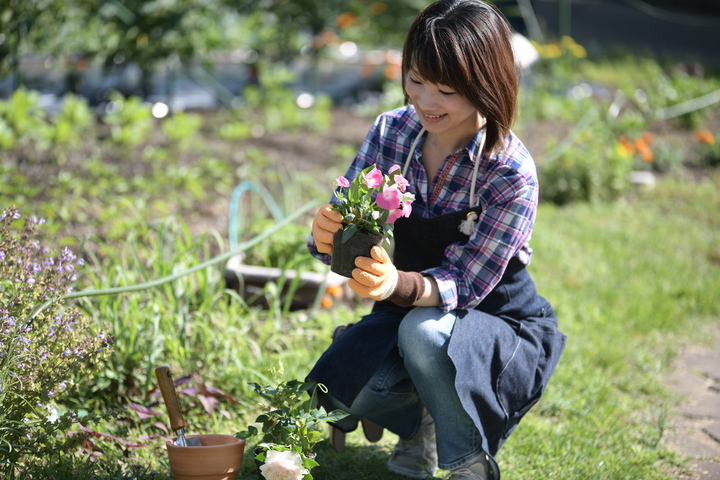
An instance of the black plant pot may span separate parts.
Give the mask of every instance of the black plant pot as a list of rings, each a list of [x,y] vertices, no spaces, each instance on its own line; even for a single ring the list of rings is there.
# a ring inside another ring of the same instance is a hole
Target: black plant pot
[[[355,267],[355,258],[359,256],[370,257],[370,251],[372,247],[382,243],[383,237],[362,232],[357,232],[353,235],[344,243],[342,243],[342,236],[343,230],[341,229],[334,234],[332,257],[331,262],[331,271],[337,274],[350,278],[352,277],[352,272]]]

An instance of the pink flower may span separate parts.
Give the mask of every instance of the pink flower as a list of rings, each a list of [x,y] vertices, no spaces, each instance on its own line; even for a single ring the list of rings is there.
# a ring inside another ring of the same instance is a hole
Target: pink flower
[[[350,186],[350,183],[348,179],[342,176],[341,177],[337,177],[335,180],[337,186],[341,187],[345,187],[345,188]]]
[[[304,475],[309,472],[302,466],[302,460],[299,454],[288,451],[282,451],[268,450],[266,456],[265,463],[260,466],[260,472],[266,480],[301,480]]]
[[[399,188],[401,192],[405,192],[406,188],[409,186],[409,182],[401,175],[395,175],[394,178],[395,185]]]
[[[389,169],[388,173],[390,174],[395,171],[400,170],[401,167],[399,165],[395,164]]]
[[[394,224],[397,219],[401,217],[402,217],[402,210],[400,209],[394,209],[389,215],[387,221],[388,224]]]
[[[400,204],[399,208],[392,210],[388,217],[387,224],[393,224],[398,219],[402,217],[408,217],[411,215],[412,209],[411,205],[412,201],[405,201]]]
[[[411,206],[412,201],[407,201],[402,203],[402,207],[401,208],[403,217],[410,217],[412,210],[412,204]]]
[[[383,174],[377,168],[373,168],[369,173],[365,175],[366,185],[371,188],[381,187],[383,180]]]
[[[386,185],[383,191],[377,196],[376,201],[377,205],[381,208],[388,210],[395,210],[399,208],[402,200],[402,192],[395,186],[390,186]]]

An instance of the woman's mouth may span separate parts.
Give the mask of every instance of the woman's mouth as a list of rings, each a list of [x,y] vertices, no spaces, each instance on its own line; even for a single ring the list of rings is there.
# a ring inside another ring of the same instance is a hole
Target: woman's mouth
[[[437,121],[441,119],[447,115],[448,114],[434,115],[424,114],[425,119],[431,121]]]

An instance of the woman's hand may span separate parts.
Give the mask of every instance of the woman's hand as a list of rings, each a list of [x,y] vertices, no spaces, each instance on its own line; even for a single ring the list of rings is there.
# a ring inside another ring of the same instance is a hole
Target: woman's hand
[[[371,250],[371,258],[365,257],[357,257],[355,261],[356,268],[352,271],[352,279],[349,280],[348,284],[350,288],[363,298],[371,298],[378,301],[387,299],[395,290],[398,280],[398,272],[390,259],[388,254],[384,248],[379,246],[374,246]]]
[[[333,210],[330,203],[319,208],[312,225],[312,233],[316,246],[318,252],[328,254],[332,253],[333,239],[334,235],[342,226],[342,214]]]

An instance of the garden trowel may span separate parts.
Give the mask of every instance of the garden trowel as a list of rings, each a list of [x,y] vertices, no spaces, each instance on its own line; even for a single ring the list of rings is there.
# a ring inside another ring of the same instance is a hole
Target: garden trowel
[[[178,436],[174,444],[180,446],[202,446],[198,437],[185,437],[185,428],[187,425],[184,420],[181,412],[179,402],[172,377],[167,366],[162,366],[155,369],[158,384],[161,392],[167,409],[171,427],[173,431],[175,431]]]

